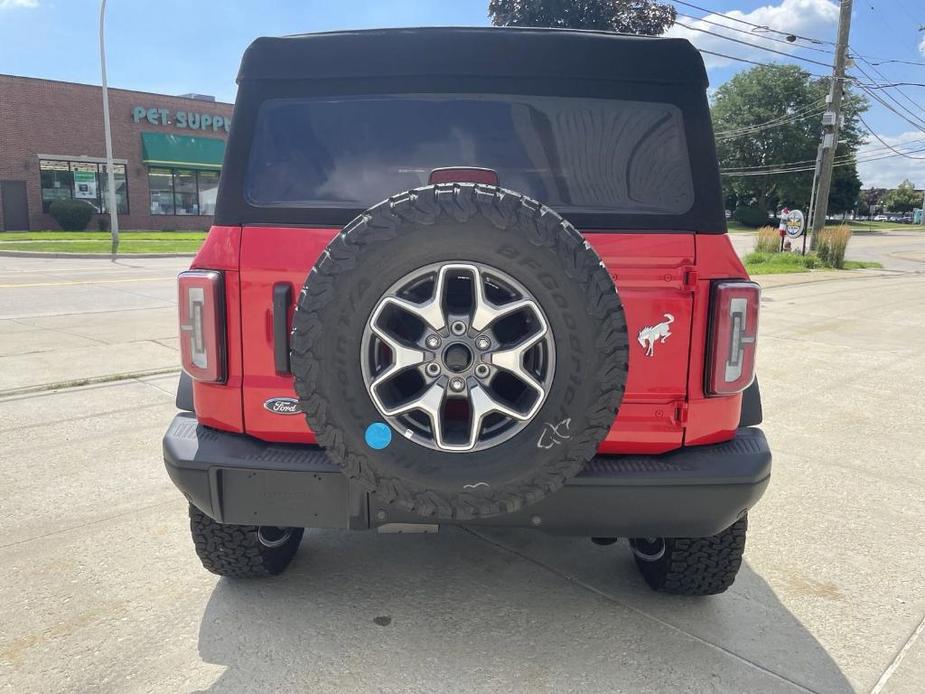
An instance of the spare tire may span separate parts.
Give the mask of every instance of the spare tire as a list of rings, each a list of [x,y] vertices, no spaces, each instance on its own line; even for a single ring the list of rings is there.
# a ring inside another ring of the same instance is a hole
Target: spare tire
[[[470,519],[515,511],[554,492],[582,469],[610,428],[624,391],[628,356],[626,324],[615,286],[598,256],[570,223],[548,208],[520,194],[492,186],[457,183],[427,186],[394,196],[359,215],[331,241],[306,278],[294,318],[291,363],[301,408],[319,443],[349,477],[362,483],[378,500],[429,518]]]

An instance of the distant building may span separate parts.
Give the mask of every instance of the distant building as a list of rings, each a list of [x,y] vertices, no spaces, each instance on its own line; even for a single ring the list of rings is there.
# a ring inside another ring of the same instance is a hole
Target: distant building
[[[127,229],[207,229],[211,222],[233,106],[199,94],[173,96],[110,88],[109,92],[116,190],[120,227]],[[108,200],[101,88],[96,86],[0,74],[0,230],[54,229],[58,227],[47,211],[52,201],[69,197],[88,201],[105,219]]]

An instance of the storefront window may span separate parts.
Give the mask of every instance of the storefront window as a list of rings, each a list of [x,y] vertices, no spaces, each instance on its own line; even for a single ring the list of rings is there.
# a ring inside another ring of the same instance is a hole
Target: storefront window
[[[173,172],[169,169],[160,169],[150,168],[148,172],[148,179],[150,195],[150,210],[152,215],[174,215],[173,179]]]
[[[68,163],[64,161],[42,160],[40,164],[40,171],[42,202],[42,210],[47,213],[52,202],[62,199],[70,199],[72,195],[72,179]]]
[[[199,215],[199,210],[196,179],[196,171],[190,170],[174,170],[175,209],[177,215]]]
[[[71,162],[70,167],[73,184],[72,190],[74,199],[84,200],[93,206],[97,213],[101,208],[99,196],[99,182],[98,177],[99,169],[99,165],[95,163],[77,162]]]
[[[219,179],[219,171],[198,171],[199,208],[200,214],[205,215],[214,215]]]
[[[63,199],[77,199],[86,201],[98,212],[105,211],[106,206],[104,198],[107,190],[105,165],[92,162],[57,160],[40,160],[40,174],[43,212],[48,212],[52,201]],[[116,181],[119,214],[128,214],[128,196],[124,164],[114,164],[113,168]]]
[[[121,164],[113,164],[113,170],[118,210],[119,214],[128,214],[128,209],[127,182],[126,181],[125,166]],[[106,165],[100,164],[100,192],[103,212],[108,212],[108,206],[109,202],[108,193],[108,179]]]
[[[207,170],[149,168],[148,175],[151,204],[151,215],[214,215],[215,205],[218,183],[220,175],[218,171]]]

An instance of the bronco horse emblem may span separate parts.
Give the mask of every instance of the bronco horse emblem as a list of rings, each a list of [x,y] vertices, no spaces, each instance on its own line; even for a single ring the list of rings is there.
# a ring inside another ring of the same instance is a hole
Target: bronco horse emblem
[[[648,358],[654,356],[654,346],[657,341],[664,344],[667,338],[671,336],[670,325],[675,320],[673,315],[665,312],[664,316],[666,320],[654,325],[643,327],[639,332],[637,336],[638,343],[645,349],[645,354]]]

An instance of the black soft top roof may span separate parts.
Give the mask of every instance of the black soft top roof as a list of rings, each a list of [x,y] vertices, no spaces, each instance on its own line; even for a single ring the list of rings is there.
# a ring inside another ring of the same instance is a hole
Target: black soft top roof
[[[476,76],[587,79],[629,82],[708,85],[702,59],[696,49],[685,39],[627,36],[604,32],[553,29],[511,28],[406,28],[318,33],[278,38],[260,37],[247,48],[241,64],[237,80],[288,80],[418,76]]]

